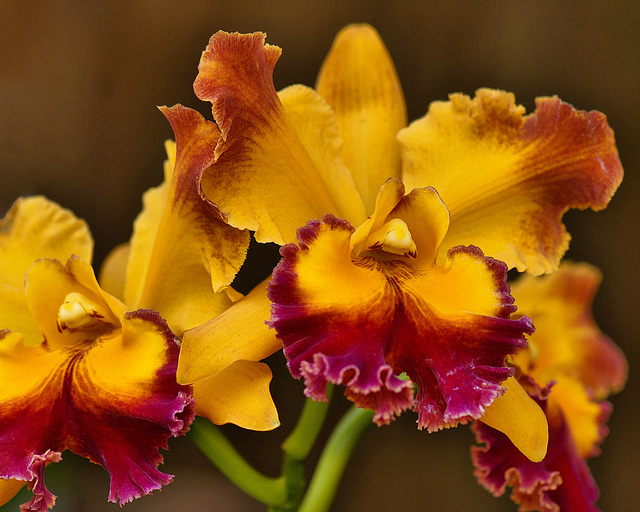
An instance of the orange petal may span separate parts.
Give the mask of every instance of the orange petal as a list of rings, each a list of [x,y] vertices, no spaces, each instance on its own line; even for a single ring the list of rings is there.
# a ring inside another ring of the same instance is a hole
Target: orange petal
[[[1,506],[9,502],[22,488],[26,483],[25,481],[13,479],[6,480],[4,479],[0,479],[0,506]]]
[[[246,429],[261,431],[272,430],[280,425],[276,408],[269,391],[269,387],[272,377],[271,371],[266,364],[248,361],[236,361],[216,375],[194,384],[194,395],[196,399],[196,413],[207,418],[215,424],[220,425],[227,423],[232,423]]]
[[[596,268],[586,264],[563,263],[557,271],[547,276],[535,277],[525,275],[516,281],[512,288],[520,312],[530,316],[537,328],[531,339],[533,363],[522,368],[535,378],[539,385],[545,385],[547,381],[556,380],[561,381],[566,374],[577,379],[599,399],[624,388],[628,372],[628,363],[623,353],[613,341],[600,331],[592,315],[591,305],[601,280],[601,274]]]
[[[599,446],[603,440],[608,430],[605,423],[609,416],[611,405],[607,402],[596,403],[579,380],[565,376],[550,389],[549,402],[560,408],[570,428],[572,437],[582,458],[587,458],[599,454]]]
[[[506,389],[505,394],[495,400],[486,410],[480,421],[505,434],[519,451],[533,462],[539,462],[543,460],[546,454],[549,435],[547,421],[545,413],[520,385],[515,377],[511,377],[502,383]]]
[[[4,218],[0,222],[0,267],[2,271],[0,278],[0,328],[23,333],[27,344],[31,345],[42,342],[40,330],[29,312],[25,294],[24,281],[27,271],[38,258],[55,258],[65,262],[73,253],[90,262],[92,257],[93,241],[86,223],[74,216],[72,212],[41,196],[18,199]]]
[[[329,212],[340,214],[340,210],[291,123],[274,88],[272,77],[274,66],[281,52],[280,48],[264,44],[265,35],[260,33],[246,35],[218,32],[211,39],[201,59],[194,89],[199,99],[211,101],[214,118],[222,133],[215,151],[216,164],[206,172],[202,183],[204,194],[222,209],[231,225],[256,231],[256,239],[260,242],[272,241],[281,244],[295,239],[295,231],[309,219],[318,217]]]
[[[215,147],[219,133],[214,123],[207,121],[195,111],[179,106],[161,109],[172,125],[176,136],[175,170],[171,173],[169,181],[145,194],[143,210],[136,220],[131,245],[125,297],[125,301],[131,309],[139,307],[151,308],[161,313],[175,333],[180,335],[184,330],[203,323],[227,308],[232,302],[223,291],[231,282],[244,261],[250,234],[227,225],[219,209],[201,195],[200,180],[203,172],[213,161]],[[170,142],[168,148],[170,156],[174,151]]]
[[[368,25],[349,25],[339,32],[321,69],[316,86],[317,90],[335,111],[344,145],[342,154],[347,167],[351,170],[368,212],[372,212],[379,186],[390,177],[400,178],[400,151],[396,136],[397,132],[407,124],[406,108],[402,89],[390,56],[376,30]]]
[[[283,347],[276,338],[275,333],[266,324],[270,316],[271,304],[266,295],[266,281],[214,319],[184,333],[178,368],[177,378],[179,383],[193,383],[214,376],[238,360],[255,361],[262,360]]]
[[[399,137],[403,150],[403,179],[408,188],[431,186],[438,191],[451,214],[451,225],[441,250],[462,244],[478,245],[486,254],[506,262],[511,267],[537,274],[554,271],[568,246],[569,236],[560,219],[568,208],[600,210],[605,207],[622,179],[622,171],[612,131],[607,124],[605,116],[597,112],[578,111],[556,98],[536,99],[537,111],[523,118],[524,108],[516,105],[513,95],[504,92],[482,89],[473,100],[461,94],[451,95],[449,102],[433,102],[426,116],[400,132]]]

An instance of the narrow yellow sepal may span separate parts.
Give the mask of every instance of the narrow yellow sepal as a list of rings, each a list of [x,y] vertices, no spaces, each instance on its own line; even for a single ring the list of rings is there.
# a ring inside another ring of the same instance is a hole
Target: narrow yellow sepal
[[[503,384],[508,390],[490,406],[479,420],[489,426],[505,434],[522,454],[534,462],[541,462],[546,455],[548,442],[548,425],[546,417],[542,410],[520,385],[515,377],[510,377]]]

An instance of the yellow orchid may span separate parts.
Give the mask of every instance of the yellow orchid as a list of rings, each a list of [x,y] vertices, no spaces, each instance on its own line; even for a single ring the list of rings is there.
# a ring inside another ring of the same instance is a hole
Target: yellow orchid
[[[544,458],[548,425],[543,412],[519,385],[505,359],[524,346],[533,326],[527,317],[509,318],[516,309],[505,277],[509,267],[536,274],[555,270],[570,241],[560,218],[568,208],[604,208],[623,177],[613,135],[602,114],[581,112],[556,98],[538,98],[536,112],[527,116],[510,93],[483,89],[473,99],[457,93],[447,102],[433,102],[427,115],[406,127],[405,101],[391,60],[376,31],[367,25],[352,25],[340,32],[321,70],[315,90],[298,84],[276,93],[271,77],[281,49],[264,43],[264,34],[214,34],[203,54],[194,88],[199,99],[211,101],[214,120],[221,132],[213,151],[214,159],[201,177],[202,193],[220,209],[229,226],[254,230],[257,241],[281,244],[283,258],[267,287],[263,284],[212,321],[185,332],[178,370],[179,382],[190,384],[217,374],[235,359],[255,360],[279,348],[272,331],[282,342],[292,376],[305,379],[307,396],[323,400],[327,382],[346,385],[346,395],[359,406],[376,410],[375,422],[386,423],[411,406],[418,412],[418,425],[432,431],[481,418],[505,433],[532,461]],[[201,127],[213,124],[195,113],[191,114]]]

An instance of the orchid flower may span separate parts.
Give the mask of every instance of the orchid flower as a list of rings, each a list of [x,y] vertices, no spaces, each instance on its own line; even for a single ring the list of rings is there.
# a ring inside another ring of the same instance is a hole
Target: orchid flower
[[[167,438],[185,433],[194,416],[192,387],[177,384],[175,377],[180,343],[157,312],[147,309],[129,309],[120,301],[100,288],[91,267],[93,241],[86,224],[68,211],[42,197],[20,198],[0,224],[0,290],[3,305],[0,316],[0,405],[0,495],[5,503],[27,482],[34,495],[21,509],[46,511],[55,504],[55,496],[45,487],[44,474],[46,464],[60,461],[62,452],[68,449],[104,467],[112,476],[109,500],[124,503],[153,491],[170,482],[173,478],[157,469],[162,460],[158,447],[167,448]]]
[[[41,197],[18,200],[3,222],[0,243],[3,304],[0,337],[0,400],[2,404],[0,474],[0,498],[6,503],[27,481],[35,496],[26,506],[29,510],[47,510],[55,504],[55,496],[44,485],[44,465],[58,461],[66,448],[104,466],[112,476],[109,501],[127,502],[170,483],[172,477],[156,470],[162,459],[157,447],[166,448],[166,438],[186,433],[196,412],[217,424],[230,422],[252,430],[271,430],[280,424],[269,390],[271,372],[267,365],[253,360],[234,360],[220,373],[194,385],[179,385],[175,379],[181,334],[213,318],[242,296],[228,286],[245,259],[249,233],[226,225],[218,209],[199,194],[199,173],[210,164],[201,148],[214,146],[218,131],[197,134],[202,147],[181,139],[166,144],[165,183],[145,193],[143,210],[136,221],[131,242],[116,248],[108,257],[100,274],[101,289],[91,267],[93,241],[85,224],[68,211]],[[176,108],[162,110],[173,125],[184,131],[194,126],[189,112]]]
[[[265,34],[214,34],[202,56],[194,87],[197,97],[212,103],[213,118],[220,131],[211,166],[202,173],[202,193],[219,208],[230,227],[254,230],[257,241],[280,243],[282,258],[271,279],[200,329],[186,331],[178,369],[178,382],[191,383],[218,374],[228,363],[227,346],[239,347],[228,357],[253,359],[281,339],[292,376],[305,379],[307,396],[323,401],[327,382],[345,386],[345,394],[358,406],[375,410],[375,423],[386,424],[403,410],[413,408],[418,414],[418,427],[434,431],[479,418],[506,434],[529,459],[540,461],[547,450],[547,422],[543,411],[518,383],[506,358],[523,349],[534,328],[528,316],[511,317],[516,310],[506,279],[510,267],[536,274],[555,270],[570,241],[560,218],[568,208],[604,209],[623,175],[612,132],[601,113],[578,111],[556,98],[538,98],[536,112],[527,116],[509,92],[481,89],[474,98],[454,93],[447,102],[432,102],[427,115],[407,127],[404,97],[391,59],[376,31],[367,25],[351,25],[339,33],[320,73],[315,89],[295,84],[277,93],[271,77],[281,49],[265,43]],[[213,123],[192,112],[202,130]]]
[[[626,359],[618,347],[599,330],[591,312],[591,304],[601,280],[600,272],[590,265],[564,263],[556,273],[542,277],[522,276],[512,288],[521,310],[535,321],[536,331],[530,338],[528,346],[517,353],[511,360],[520,373],[520,381],[544,408],[549,423],[549,449],[545,459],[536,463],[524,458],[502,434],[478,422],[473,427],[477,439],[486,445],[472,448],[472,453],[478,480],[496,496],[503,494],[507,485],[513,486],[512,499],[520,505],[520,512],[539,510],[543,512],[596,512],[595,502],[600,494],[584,460],[599,454],[599,446],[607,433],[606,422],[611,411],[611,404],[603,400],[610,394],[621,390],[625,384],[628,368]]]

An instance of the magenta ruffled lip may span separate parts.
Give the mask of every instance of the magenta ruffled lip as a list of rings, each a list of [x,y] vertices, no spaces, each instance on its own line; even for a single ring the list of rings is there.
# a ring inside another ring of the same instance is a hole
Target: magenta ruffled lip
[[[299,244],[287,244],[281,248],[282,259],[274,271],[268,290],[272,306],[271,326],[283,342],[284,350],[292,376],[305,379],[307,396],[324,400],[327,382],[346,386],[345,394],[357,404],[377,411],[376,421],[387,424],[394,415],[412,406],[417,413],[419,427],[432,431],[480,417],[491,403],[505,391],[501,383],[515,371],[505,364],[505,358],[526,345],[524,335],[534,332],[530,318],[508,319],[516,309],[506,279],[506,264],[485,256],[477,247],[456,247],[449,252],[449,258],[465,257],[474,259],[493,277],[496,317],[463,312],[453,321],[438,315],[435,309],[420,298],[403,290],[402,283],[413,270],[403,261],[389,265],[388,286],[369,304],[356,311],[341,312],[333,305],[306,304],[304,291],[300,289],[297,267],[300,261],[326,231],[342,231],[347,238],[354,230],[350,223],[327,214],[322,220],[312,220],[298,230]],[[397,377],[405,372],[417,386],[417,396],[413,397],[413,384]],[[401,267],[401,277],[395,278],[392,269]],[[327,279],[331,278],[331,268],[326,268]],[[357,264],[349,259],[345,265]]]
[[[158,313],[150,310],[139,310],[125,314],[124,321],[139,321],[162,336],[165,349],[164,358],[165,364],[157,369],[142,394],[144,398],[134,401],[116,400],[105,390],[98,387],[91,381],[83,357],[91,351],[93,345],[67,349],[69,356],[38,387],[37,395],[26,395],[26,399],[4,404],[9,408],[0,420],[0,477],[27,481],[34,494],[33,500],[22,506],[30,510],[48,510],[55,502],[55,497],[46,487],[44,481],[44,463],[60,461],[63,450],[68,449],[101,465],[111,474],[111,484],[108,500],[122,504],[158,489],[172,480],[173,476],[160,472],[157,468],[164,460],[158,448],[166,449],[168,437],[184,434],[195,416],[194,401],[191,387],[177,384],[175,378],[180,344]],[[97,339],[93,344],[113,342],[114,338]]]
[[[595,503],[599,496],[599,491],[585,461],[579,454],[568,424],[562,412],[558,409],[551,417],[548,412],[547,401],[549,390],[548,386],[532,396],[547,414],[549,427],[549,443],[546,457],[539,463],[533,462],[523,455],[509,440],[505,435],[479,421],[473,423],[472,429],[480,446],[471,447],[472,460],[475,467],[474,473],[480,483],[495,496],[502,496],[508,485],[513,487],[511,497],[514,502],[522,505],[521,510],[539,510],[543,512],[600,512]],[[610,408],[604,405],[602,419],[605,420]]]

